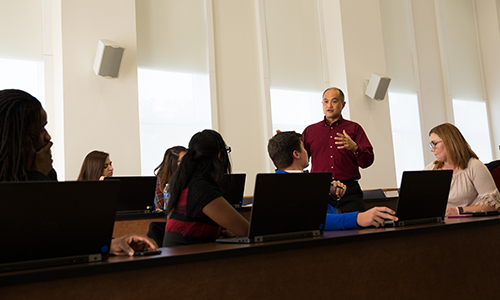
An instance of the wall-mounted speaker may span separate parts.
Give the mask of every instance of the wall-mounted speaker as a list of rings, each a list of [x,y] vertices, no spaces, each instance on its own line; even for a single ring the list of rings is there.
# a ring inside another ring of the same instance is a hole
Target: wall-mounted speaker
[[[112,41],[104,39],[100,39],[98,43],[97,51],[95,59],[93,68],[96,75],[102,76],[108,78],[117,78],[119,73],[120,66],[125,48]]]
[[[377,100],[382,100],[384,99],[388,89],[389,83],[390,85],[391,78],[373,73],[372,73],[371,77],[367,85],[366,89],[365,94],[371,98]]]

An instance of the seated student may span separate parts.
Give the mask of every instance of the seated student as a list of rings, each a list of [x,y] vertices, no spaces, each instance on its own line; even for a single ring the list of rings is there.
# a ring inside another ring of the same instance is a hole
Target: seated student
[[[104,180],[105,177],[112,177],[114,169],[108,153],[100,151],[94,150],[87,154],[82,164],[80,172],[78,176],[77,181],[86,180]]]
[[[427,170],[453,170],[453,176],[450,189],[447,208],[446,215],[455,215],[462,212],[473,211],[491,211],[500,209],[500,194],[490,173],[485,165],[480,161],[467,142],[457,127],[449,123],[444,123],[431,129],[429,133],[430,141],[429,145],[436,158],[436,160],[424,168]]]
[[[226,173],[231,174],[231,166],[228,154],[229,150],[220,134],[213,130],[206,130],[194,134],[189,143],[188,148],[169,184],[170,196],[166,209],[167,219],[163,244],[164,247],[208,242],[213,241],[221,235],[222,226],[237,236],[247,236],[249,225],[248,221],[237,212],[223,197],[223,191],[220,185]]]
[[[0,181],[57,180],[56,173],[52,166],[51,145],[52,147],[51,137],[45,128],[48,116],[38,100],[31,95],[21,90],[8,89],[0,91]],[[111,241],[110,253],[117,255],[133,255],[135,251],[153,251],[158,249],[156,243],[147,237],[139,234],[131,234],[116,238]]]
[[[268,141],[268,152],[270,157],[277,168],[276,173],[283,172],[301,171],[309,165],[308,154],[301,139],[302,135],[292,131],[286,132],[279,132],[272,138]],[[325,230],[351,229],[355,228],[373,226],[377,227],[384,226],[384,220],[391,220],[398,221],[397,217],[394,216],[395,212],[389,208],[385,207],[375,207],[365,212],[353,212],[340,214],[335,208],[328,204],[325,226]],[[345,187],[342,185],[333,181],[332,186],[331,193],[341,196],[345,192],[337,187]]]
[[[168,191],[168,184],[173,174],[176,170],[182,158],[186,152],[186,148],[182,146],[175,146],[166,150],[164,156],[163,160],[160,165],[157,166],[154,171],[157,178],[156,189],[154,201],[155,205],[155,209],[159,210],[163,210],[166,208],[166,204],[170,195]]]

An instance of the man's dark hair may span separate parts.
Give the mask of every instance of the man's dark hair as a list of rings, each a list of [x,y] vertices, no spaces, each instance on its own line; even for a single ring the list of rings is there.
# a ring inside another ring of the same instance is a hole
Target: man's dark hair
[[[293,161],[293,155],[294,149],[301,153],[301,141],[302,135],[293,131],[288,131],[284,132],[280,132],[270,139],[268,143],[268,151],[269,155],[273,162],[275,166],[278,170],[282,170],[292,165]]]
[[[339,95],[341,99],[339,99],[343,102],[345,101],[345,97],[343,91],[340,89],[336,87],[329,87],[331,88],[327,88],[323,93],[323,97],[326,92],[330,90],[334,90],[338,91]]]

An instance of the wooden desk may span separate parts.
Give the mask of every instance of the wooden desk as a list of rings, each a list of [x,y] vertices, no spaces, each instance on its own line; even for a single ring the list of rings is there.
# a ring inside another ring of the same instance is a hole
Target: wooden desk
[[[396,211],[398,197],[386,197],[388,198],[369,199],[365,199],[364,202],[365,206],[365,210],[368,210],[376,206],[385,206],[390,208]]]
[[[462,299],[497,299],[500,292],[500,286],[496,283],[500,273],[500,261],[498,254],[500,247],[500,217],[451,219],[441,224],[411,226],[399,228],[329,231],[322,237],[245,245],[206,244],[168,248],[163,248],[161,256],[144,258],[112,257],[106,262],[11,273],[0,274],[0,299],[250,299]]]
[[[140,214],[121,216],[117,216],[114,225],[113,233],[113,237],[117,237],[125,235],[131,233],[138,233],[146,235],[148,231],[149,225],[152,222],[165,222],[166,220],[164,213],[153,213],[149,214]]]
[[[124,216],[117,216],[117,219],[115,221],[113,233],[113,237],[117,237],[125,235],[131,233],[139,233],[145,235],[147,234],[150,222],[165,222],[166,220],[163,212],[159,213],[143,214],[132,214]],[[240,214],[248,220],[250,221],[251,207],[241,207],[237,209]]]

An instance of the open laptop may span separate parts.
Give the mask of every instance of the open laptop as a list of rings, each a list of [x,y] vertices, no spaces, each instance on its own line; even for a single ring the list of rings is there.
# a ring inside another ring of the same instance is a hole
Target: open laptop
[[[121,181],[121,187],[119,200],[117,208],[117,215],[126,214],[135,214],[150,213],[155,211],[154,199],[155,195],[157,176],[126,176],[124,177],[108,177],[104,180],[117,179]]]
[[[425,170],[423,171],[405,171],[403,174],[396,211],[396,216],[400,219],[396,222],[392,221],[386,221],[384,226],[402,226],[436,222],[442,222],[447,206],[448,198],[453,172],[452,170]]]
[[[102,261],[108,258],[115,218],[115,212],[119,193],[120,181],[111,181],[44,182],[0,182],[0,226],[1,230],[0,265],[0,272],[46,267],[79,263]]]
[[[227,186],[224,190],[223,195],[226,200],[235,208],[241,208],[244,194],[246,175],[245,173],[240,173],[236,174],[225,174],[225,179]]]
[[[331,173],[279,173],[277,174],[257,174],[248,236],[240,238],[217,239],[218,242],[231,243],[249,243],[314,236],[322,235],[325,223],[331,178]]]

